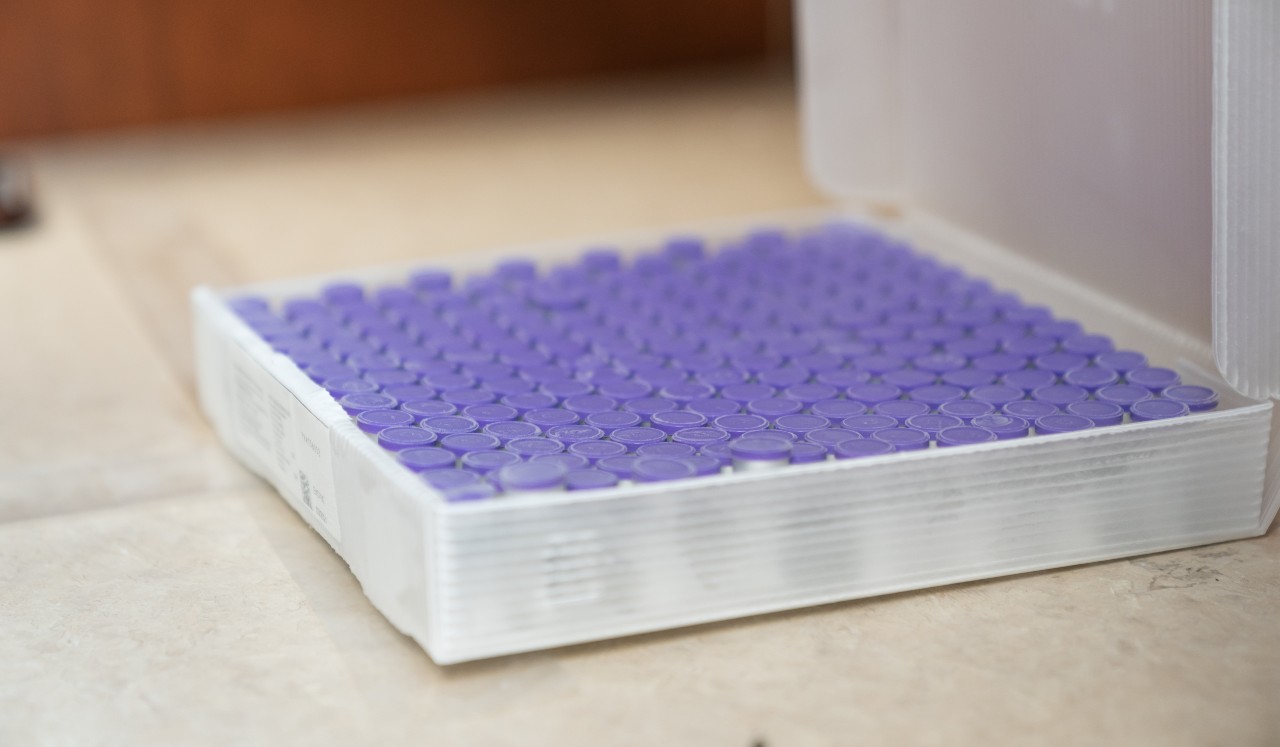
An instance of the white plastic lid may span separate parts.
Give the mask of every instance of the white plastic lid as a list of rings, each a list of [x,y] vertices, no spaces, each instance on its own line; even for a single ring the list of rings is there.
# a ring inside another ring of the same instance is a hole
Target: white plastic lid
[[[799,0],[799,26],[805,138],[809,169],[816,183],[833,197],[887,199],[941,216],[1084,281],[1214,345],[1219,368],[1228,382],[1247,396],[1280,396],[1280,59],[1280,3],[1269,0],[947,0]]]

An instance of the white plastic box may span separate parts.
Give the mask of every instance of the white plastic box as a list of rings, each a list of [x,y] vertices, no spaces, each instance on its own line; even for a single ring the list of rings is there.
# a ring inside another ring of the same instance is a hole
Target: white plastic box
[[[230,449],[280,493],[349,564],[375,607],[443,664],[859,597],[1247,537],[1265,533],[1277,511],[1276,463],[1267,476],[1273,397],[1280,393],[1280,300],[1280,7],[1268,0],[807,0],[797,9],[809,170],[836,203],[828,210],[678,228],[715,237],[765,224],[812,225],[839,215],[865,221],[1164,361],[1177,361],[1185,379],[1218,388],[1222,405],[1212,413],[1055,436],[652,485],[450,505],[361,433],[329,395],[232,315],[224,300],[247,292],[278,299],[318,291],[326,277],[193,293],[201,404]],[[597,242],[644,249],[669,230],[469,255],[451,265],[463,273],[504,255],[554,262]],[[342,275],[371,283],[401,280],[410,268],[385,266]]]

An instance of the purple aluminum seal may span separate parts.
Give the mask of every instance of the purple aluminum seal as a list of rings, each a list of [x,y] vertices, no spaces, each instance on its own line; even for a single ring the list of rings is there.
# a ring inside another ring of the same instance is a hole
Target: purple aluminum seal
[[[675,442],[659,442],[637,446],[635,453],[639,456],[649,456],[673,458],[683,458],[695,455],[698,450],[693,446],[688,444]]]
[[[919,450],[928,448],[930,441],[930,433],[911,427],[895,427],[876,431],[871,438],[893,446],[896,451],[904,451]]]
[[[636,459],[635,455],[627,454],[627,455],[607,457],[597,461],[596,467],[600,469],[611,473],[623,479],[627,479],[631,478],[633,465]]]
[[[1103,335],[1091,334],[1078,334],[1067,337],[1062,340],[1062,348],[1064,352],[1083,355],[1091,357],[1115,351],[1114,345],[1111,339]]]
[[[733,401],[719,398],[706,398],[692,401],[685,405],[686,409],[712,419],[724,415],[737,413],[741,411],[741,405]]]
[[[414,400],[401,403],[400,409],[410,414],[419,421],[429,417],[455,415],[458,411],[457,406],[436,400]]]
[[[1090,401],[1076,402],[1066,405],[1064,411],[1068,414],[1089,418],[1096,426],[1120,425],[1123,421],[1125,410],[1119,405],[1114,403],[1091,400]]]
[[[686,404],[692,401],[712,397],[716,392],[715,388],[706,384],[695,382],[683,382],[664,386],[660,393],[660,397],[682,404]]]
[[[1135,403],[1149,399],[1153,396],[1150,390],[1142,386],[1131,384],[1119,384],[1101,388],[1094,394],[1097,400],[1116,404],[1127,410]]]
[[[1060,413],[1060,408],[1049,403],[1027,400],[1013,401],[1001,407],[1001,412],[1007,415],[1018,417],[1031,422],[1043,416]]]
[[[943,429],[937,433],[937,442],[940,447],[949,447],[996,441],[997,434],[985,428],[969,425],[961,425]]]
[[[844,419],[841,424],[843,428],[865,437],[872,435],[876,431],[900,425],[896,419],[885,415],[865,414]]]
[[[1139,351],[1115,351],[1100,354],[1095,358],[1095,362],[1099,366],[1113,370],[1123,375],[1135,369],[1144,367],[1148,365],[1147,357]]]
[[[361,393],[372,393],[378,390],[379,386],[363,378],[347,377],[346,378],[326,379],[320,384],[335,398],[340,398],[347,395]]]
[[[746,382],[749,376],[746,372],[736,369],[725,367],[707,371],[703,371],[696,374],[695,379],[700,382],[707,384],[720,390],[728,386],[732,386]]]
[[[751,414],[731,414],[715,418],[712,422],[713,427],[723,430],[732,436],[736,436],[754,431],[763,430],[769,427],[769,421],[762,416]]]
[[[595,388],[591,385],[575,379],[565,378],[540,383],[538,390],[555,398],[558,403],[568,398],[590,394]]]
[[[484,426],[483,432],[496,437],[504,444],[514,439],[539,436],[542,432],[541,428],[533,424],[521,421],[506,421],[493,423]]]
[[[507,466],[520,462],[521,458],[516,454],[506,451],[486,450],[488,451],[474,451],[462,455],[460,462],[463,467],[474,472],[487,474]],[[402,456],[407,452],[401,452]]]
[[[397,410],[369,410],[356,415],[355,419],[358,427],[361,431],[372,434],[376,434],[387,428],[413,426],[414,418],[411,414]]]
[[[908,397],[912,400],[927,404],[932,408],[936,408],[945,403],[963,399],[966,391],[958,387],[943,385],[932,385],[915,389],[908,393]],[[991,389],[993,387],[982,387],[975,391]],[[974,398],[979,399],[975,394]]]
[[[650,396],[653,391],[653,386],[644,382],[629,380],[600,383],[597,387],[597,393],[620,402],[624,402]]]
[[[585,458],[594,463],[604,458],[625,455],[628,448],[623,444],[610,441],[582,441],[571,444],[566,448],[568,452]]]
[[[881,375],[887,372],[907,367],[907,361],[904,357],[879,354],[858,356],[853,360],[853,367],[857,370],[866,371],[874,376]]]
[[[1032,336],[1005,340],[1002,344],[1002,350],[1007,353],[1020,356],[1024,356],[1029,358],[1054,352],[1058,347],[1058,341],[1052,338]]]
[[[620,428],[640,426],[643,420],[639,415],[629,412],[610,411],[589,414],[584,419],[584,424],[599,428],[607,434]]]
[[[742,437],[730,442],[729,447],[730,454],[735,462],[741,461],[758,462],[783,461],[788,459],[792,448],[792,443],[781,439],[767,438],[761,438],[752,435]]]
[[[566,489],[571,491],[609,488],[617,485],[619,480],[617,475],[603,470],[595,469],[580,469],[569,472],[566,476],[565,481]]]
[[[656,456],[638,456],[631,465],[633,479],[639,483],[661,482],[688,478],[696,476],[697,470],[693,463],[685,459],[672,458]]]
[[[1083,329],[1079,323],[1071,320],[1057,320],[1035,324],[1032,329],[1033,334],[1054,339],[1061,340],[1083,333]]]
[[[783,397],[797,401],[804,405],[809,407],[818,402],[830,399],[836,399],[839,395],[839,390],[829,384],[811,383],[803,383],[789,387],[781,393]]]
[[[497,471],[497,480],[504,489],[510,491],[544,490],[558,488],[564,483],[567,472],[564,467],[556,462],[527,462],[510,465]]]
[[[438,440],[438,434],[417,427],[407,426],[392,426],[379,431],[377,435],[379,445],[390,451],[401,451],[406,449],[429,446]]]
[[[1004,385],[997,384],[977,387],[970,391],[969,395],[972,400],[988,403],[997,408],[1023,399],[1025,395],[1021,389]]]
[[[401,403],[420,400],[430,400],[435,398],[437,394],[436,391],[428,387],[420,385],[409,385],[405,386],[383,387],[382,394],[396,399],[398,403]]]
[[[828,449],[823,445],[806,442],[799,442],[792,445],[790,457],[791,464],[804,464],[815,463],[825,461],[828,454]]]
[[[858,415],[864,414],[868,411],[866,405],[852,400],[834,399],[827,399],[814,403],[810,408],[810,413],[824,417],[834,422]]]
[[[902,390],[895,386],[884,384],[860,384],[849,387],[846,391],[846,396],[851,400],[859,402],[869,407],[883,402],[900,399],[903,394]]]
[[[976,357],[972,361],[973,368],[992,373],[998,376],[1002,376],[1026,368],[1029,361],[1027,357],[1008,353],[995,353]]]
[[[970,424],[991,431],[1001,440],[1024,437],[1030,434],[1030,424],[1025,418],[1004,414],[994,413],[973,419]]]
[[[454,466],[457,456],[443,448],[430,447],[417,447],[401,450],[396,453],[397,458],[400,463],[409,469],[416,472],[450,468]]]
[[[440,438],[439,446],[460,456],[467,453],[479,451],[498,449],[501,445],[500,439],[492,435],[483,433],[454,433]]]
[[[793,414],[780,417],[773,423],[776,430],[802,435],[811,431],[831,427],[831,422],[828,418],[811,414]]]
[[[721,442],[706,444],[699,449],[699,454],[715,458],[722,466],[726,466],[731,463],[732,459],[729,449],[729,441],[723,441]]]
[[[532,456],[529,461],[539,463],[551,462],[559,465],[568,471],[588,468],[591,464],[590,460],[586,457],[565,452],[555,454],[547,454]]]
[[[706,416],[690,411],[671,411],[654,414],[650,420],[652,426],[670,435],[682,429],[704,426],[707,422]]]
[[[808,369],[798,366],[791,365],[762,371],[756,377],[759,382],[778,388],[786,388],[805,383],[812,377]]]
[[[964,422],[958,417],[940,414],[922,414],[908,418],[905,423],[907,427],[922,431],[933,437],[943,429],[962,426]]]
[[[463,410],[462,415],[473,419],[483,427],[492,423],[517,420],[519,413],[514,408],[500,404],[478,404],[468,406]]]
[[[1085,417],[1067,414],[1055,414],[1041,417],[1034,422],[1037,433],[1046,435],[1086,430],[1094,427],[1094,422]]]
[[[419,380],[418,375],[412,372],[399,370],[391,371],[372,371],[365,373],[363,378],[381,388],[417,385]]]
[[[555,406],[556,402],[555,398],[544,393],[533,392],[515,393],[503,396],[500,402],[514,408],[522,414],[531,410],[551,408]]]
[[[836,369],[816,374],[814,378],[817,383],[825,384],[843,390],[853,386],[865,384],[872,379],[870,372],[853,369]]]
[[[1181,383],[1180,375],[1172,369],[1157,367],[1144,366],[1129,370],[1125,375],[1125,381],[1130,384],[1145,387],[1153,393],[1159,393],[1168,387],[1177,385]]]
[[[505,443],[504,448],[510,452],[527,459],[536,456],[561,453],[565,448],[563,444],[550,438],[538,436],[530,436],[511,439]]]
[[[1168,399],[1153,399],[1136,403],[1131,406],[1130,413],[1132,421],[1137,422],[1183,417],[1190,413],[1190,408],[1184,403]]]
[[[1023,369],[1006,374],[999,379],[1003,385],[1019,389],[1028,394],[1036,389],[1056,384],[1058,380],[1058,375],[1051,371],[1043,369]]]
[[[589,425],[570,424],[552,426],[546,429],[546,437],[556,440],[567,446],[579,442],[603,439],[606,435],[603,429]]]
[[[1118,383],[1120,378],[1118,373],[1110,369],[1096,366],[1085,367],[1068,372],[1063,376],[1064,384],[1079,386],[1091,392],[1103,387]]]
[[[672,411],[678,409],[678,404],[660,397],[644,397],[625,402],[623,406],[625,411],[632,412],[647,420],[657,413]]]
[[[520,419],[538,426],[544,430],[559,425],[570,425],[578,423],[580,419],[578,415],[570,411],[557,408],[540,408],[525,412]]]
[[[959,387],[967,390],[980,386],[994,384],[997,378],[993,373],[970,368],[946,373],[940,377],[941,384]]]
[[[900,424],[913,416],[930,413],[932,406],[924,402],[907,400],[893,400],[875,405],[872,409],[873,414],[891,417]]]
[[[687,444],[700,448],[712,443],[727,442],[731,437],[729,433],[717,427],[694,427],[678,430],[672,436],[672,442]]]
[[[993,339],[971,338],[966,338],[944,343],[944,350],[948,353],[963,356],[970,358],[993,354],[997,351],[1000,341]]]
[[[901,369],[882,374],[881,381],[885,384],[895,386],[904,391],[908,392],[919,388],[936,384],[937,378],[935,374],[923,370]]]
[[[1160,398],[1184,404],[1193,412],[1206,411],[1211,410],[1217,407],[1219,400],[1217,393],[1212,389],[1207,387],[1194,385],[1177,385],[1166,388],[1161,394]]]
[[[497,395],[490,391],[477,388],[466,388],[445,391],[441,393],[440,399],[461,408],[465,408],[474,405],[481,405],[495,402]]]
[[[1049,404],[1062,408],[1072,403],[1086,401],[1089,397],[1089,391],[1082,387],[1068,384],[1056,384],[1034,390],[1031,395],[1032,400]]]
[[[934,353],[915,358],[912,363],[918,370],[939,375],[967,368],[967,357],[950,353]]]
[[[994,404],[973,400],[959,400],[942,404],[937,410],[941,414],[956,417],[966,422],[978,417],[993,413],[995,409]]]
[[[700,454],[684,458],[684,460],[694,466],[697,476],[706,476],[719,474],[721,470],[721,464],[720,460],[714,457]]]
[[[535,386],[533,382],[517,377],[504,377],[506,378],[491,379],[483,382],[482,386],[503,399],[516,395],[523,395],[533,393]],[[554,405],[554,397],[546,396],[546,401]]]
[[[896,452],[895,446],[882,441],[857,439],[844,441],[834,446],[832,452],[837,459],[846,459],[879,456]]]
[[[418,424],[420,428],[437,433],[441,436],[456,433],[470,433],[480,429],[480,425],[474,420],[467,417],[455,415],[440,415],[423,418]]]
[[[843,441],[862,438],[861,434],[846,428],[825,428],[807,432],[803,437],[806,442],[818,444],[831,449]]]
[[[447,468],[446,469],[430,470],[419,473],[421,478],[435,489],[443,493],[449,501],[455,500],[455,495],[460,499],[474,499],[472,489],[482,484],[478,475],[463,469]]]
[[[618,401],[608,396],[587,394],[570,397],[565,399],[562,405],[563,409],[573,412],[583,417],[593,413],[613,411],[618,407]]]
[[[749,401],[746,405],[747,413],[767,418],[771,421],[781,416],[799,413],[803,407],[801,403],[795,400],[779,397],[767,397]]]
[[[399,404],[395,398],[384,394],[370,393],[357,393],[345,395],[338,402],[347,413],[354,416],[366,411],[393,409]]]
[[[666,433],[655,428],[645,427],[619,428],[609,434],[609,440],[622,444],[632,451],[637,447],[644,444],[660,442],[666,440]]]
[[[1059,352],[1038,356],[1033,361],[1034,367],[1052,372],[1060,376],[1070,371],[1088,366],[1090,362],[1090,357],[1084,355],[1067,352]]]
[[[745,384],[733,384],[723,387],[721,391],[722,397],[740,404],[745,405],[752,400],[775,396],[777,391],[775,387],[764,384],[743,383]]]

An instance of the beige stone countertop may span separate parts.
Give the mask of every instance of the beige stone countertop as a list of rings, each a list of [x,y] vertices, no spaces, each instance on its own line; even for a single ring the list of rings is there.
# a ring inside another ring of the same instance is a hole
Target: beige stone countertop
[[[226,456],[195,405],[187,297],[190,286],[263,280],[551,238],[581,236],[822,203],[801,170],[793,88],[775,72],[729,71],[692,78],[640,80],[442,100],[28,145],[39,186],[41,221],[32,230],[0,236],[0,404],[0,745],[373,744],[524,745],[959,745],[963,744],[1280,745],[1280,536],[1252,540],[846,603],[448,667],[439,667],[370,607],[344,563],[268,488]]]

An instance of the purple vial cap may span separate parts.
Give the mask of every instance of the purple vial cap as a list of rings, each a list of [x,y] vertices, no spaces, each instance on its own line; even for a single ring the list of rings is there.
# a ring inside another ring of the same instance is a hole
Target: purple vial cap
[[[969,394],[970,398],[976,401],[987,403],[997,407],[1001,407],[1007,404],[1021,400],[1025,397],[1025,393],[1020,389],[1009,386],[996,384],[977,387],[971,390]]]
[[[419,472],[453,467],[457,458],[455,454],[438,447],[417,447],[402,450],[396,453],[398,461],[411,470]]]
[[[618,401],[608,396],[585,394],[566,398],[563,403],[563,408],[583,416],[593,413],[612,411],[617,408]]]
[[[695,378],[701,382],[720,389],[745,382],[749,376],[746,372],[731,368],[725,367],[697,373]]]
[[[634,455],[629,454],[625,455],[605,457],[597,461],[596,466],[601,469],[614,474],[623,479],[629,479],[632,475],[632,468],[636,458]]]
[[[918,357],[913,360],[913,364],[917,370],[940,375],[949,372],[964,369],[967,365],[967,357],[951,353],[936,353]]]
[[[1023,369],[1006,374],[1000,378],[1002,384],[1020,389],[1027,393],[1039,388],[1056,384],[1058,377],[1054,372],[1044,369]]]
[[[494,402],[497,398],[493,392],[484,389],[474,388],[465,388],[463,389],[455,389],[442,392],[440,396],[441,400],[455,405],[462,409],[472,405],[488,404]]]
[[[609,411],[588,414],[584,419],[585,424],[599,428],[607,434],[619,428],[639,426],[643,421],[639,415],[629,412]]]
[[[676,431],[672,436],[672,441],[676,443],[687,444],[700,448],[709,444],[728,441],[730,437],[729,433],[719,428],[713,427],[691,427]]]
[[[730,414],[717,417],[712,421],[712,425],[734,436],[768,428],[769,422],[766,418],[753,414]]]
[[[412,415],[419,420],[429,417],[438,416],[454,415],[458,411],[456,405],[436,400],[414,400],[401,403],[400,409]]]
[[[760,372],[757,376],[759,382],[779,388],[786,388],[807,382],[812,377],[808,369],[799,366],[789,365]]]
[[[483,433],[454,433],[442,437],[439,442],[440,447],[459,455],[471,452],[498,449],[501,445],[500,439],[492,435]]]
[[[790,414],[778,418],[774,424],[777,430],[798,434],[803,434],[811,431],[830,427],[831,422],[827,417],[811,414]]]
[[[477,404],[468,406],[463,410],[462,415],[473,419],[483,427],[492,423],[516,420],[520,413],[510,406],[499,404]]]
[[[371,410],[392,409],[398,405],[398,401],[393,397],[384,394],[370,393],[356,393],[344,395],[338,402],[348,414],[354,415]]]
[[[882,382],[899,388],[906,392],[926,386],[935,385],[938,376],[928,371],[909,369],[901,369],[888,372],[881,376]]]
[[[460,460],[463,467],[476,472],[489,473],[506,466],[520,462],[521,458],[517,455],[506,451],[487,450],[483,451],[474,451],[463,454]],[[401,452],[402,455],[407,452]]]
[[[963,399],[966,391],[958,387],[946,385],[931,385],[912,390],[908,395],[911,400],[922,402],[936,408],[944,403]],[[979,389],[988,389],[991,387],[983,387]],[[1022,392],[1018,392],[1020,398]]]
[[[326,303],[340,305],[358,303],[364,300],[364,292],[361,286],[352,282],[336,282],[324,286],[321,291],[321,297]]]
[[[761,438],[751,435],[736,439],[729,444],[729,450],[733,459],[747,461],[775,461],[788,459],[792,446],[790,442],[781,439],[769,438]]]
[[[1083,333],[1083,329],[1079,323],[1071,320],[1059,320],[1035,324],[1032,329],[1033,334],[1060,340]]]
[[[565,447],[559,442],[549,438],[538,436],[529,436],[512,439],[506,442],[504,448],[510,452],[526,458],[542,455],[561,453]]]
[[[902,390],[895,386],[884,384],[859,384],[848,387],[846,395],[849,399],[870,406],[883,402],[899,399],[902,395]]]
[[[411,448],[428,446],[436,442],[438,434],[417,427],[405,426],[391,426],[378,432],[378,442],[384,448],[391,451],[400,451]],[[390,411],[377,411],[381,412],[392,412]]]
[[[697,454],[692,456],[684,458],[684,460],[694,466],[697,476],[706,476],[718,474],[721,469],[721,463],[719,459],[711,456],[701,454]]]
[[[1002,440],[1028,436],[1030,429],[1030,424],[1026,419],[1011,415],[994,413],[989,415],[981,416],[973,419],[970,424],[986,429],[996,434],[997,438]]]
[[[1142,366],[1131,370],[1124,376],[1127,383],[1144,387],[1156,394],[1169,387],[1182,383],[1179,374],[1172,369],[1157,367]]]
[[[1078,334],[1067,337],[1061,341],[1063,352],[1074,353],[1091,357],[1114,351],[1114,345],[1111,339],[1103,335],[1091,334]]]
[[[639,456],[649,456],[673,458],[683,458],[692,456],[698,452],[694,446],[685,443],[671,442],[659,442],[646,444],[637,447],[635,453]]]
[[[1078,386],[1090,391],[1117,383],[1119,379],[1119,374],[1108,368],[1093,366],[1068,371],[1063,377],[1065,384]]]
[[[1095,394],[1097,400],[1105,402],[1111,402],[1121,406],[1127,410],[1134,403],[1152,398],[1152,393],[1147,387],[1131,384],[1118,384],[1100,388]]]
[[[648,483],[682,479],[696,476],[697,470],[692,463],[684,459],[655,456],[638,456],[631,465],[633,479],[637,482]]]
[[[442,392],[454,389],[465,389],[473,387],[476,383],[471,376],[459,373],[427,373],[422,378],[423,383]]]
[[[837,369],[817,373],[814,378],[817,383],[826,384],[840,389],[844,389],[869,382],[871,378],[871,372],[853,369]]]
[[[640,445],[665,441],[666,433],[655,428],[643,427],[619,428],[608,435],[610,440],[627,446],[630,451]]]
[[[1064,414],[1053,414],[1038,418],[1035,422],[1036,431],[1040,434],[1053,434],[1084,430],[1095,427],[1093,421],[1083,416]]]
[[[932,436],[944,429],[963,425],[963,421],[959,417],[941,414],[923,414],[907,418],[905,425],[909,428],[924,431]]]
[[[678,409],[678,404],[660,397],[642,397],[625,402],[623,406],[626,411],[632,412],[646,419],[657,413],[672,411]]]
[[[418,381],[418,375],[409,371],[397,370],[385,370],[381,371],[369,371],[363,377],[381,388],[416,385]]]
[[[810,406],[820,401],[838,398],[839,390],[829,384],[813,383],[801,383],[789,387],[782,392],[782,396],[800,402],[804,405]]]
[[[546,430],[546,436],[562,443],[567,446],[571,444],[586,441],[598,440],[604,438],[605,434],[603,429],[589,425],[571,424],[567,425],[558,425],[550,427]]]
[[[379,386],[363,378],[349,377],[327,379],[322,382],[322,386],[337,399],[349,394],[377,392]]]
[[[943,348],[949,353],[969,357],[975,357],[993,354],[998,349],[999,341],[995,339],[971,338],[965,338],[946,343]]]
[[[530,394],[535,387],[534,383],[520,377],[504,377],[485,381],[483,386],[503,398],[511,396]],[[546,396],[546,400],[554,404],[554,398],[544,395],[537,396]]]
[[[719,398],[708,398],[691,401],[685,405],[687,410],[703,415],[709,419],[713,419],[722,415],[733,414],[741,411],[741,405],[733,401]]]
[[[539,390],[556,398],[558,402],[571,397],[589,394],[594,390],[593,386],[581,381],[569,378],[564,378],[544,382],[540,385]]]
[[[893,400],[875,405],[872,409],[873,414],[890,417],[899,423],[903,422],[914,416],[926,414],[932,410],[931,406],[925,402],[905,400]]]
[[[414,272],[410,277],[409,283],[415,290],[426,292],[433,292],[446,291],[450,288],[452,281],[450,273],[442,270],[425,269]]]
[[[1212,389],[1207,387],[1194,385],[1177,385],[1166,388],[1161,394],[1161,398],[1184,404],[1193,412],[1212,410],[1218,405],[1219,399],[1217,393]]]
[[[973,358],[973,368],[993,373],[999,376],[1026,368],[1028,361],[1027,357],[1010,353],[994,353]]]
[[[966,389],[992,384],[996,381],[996,375],[990,372],[969,368],[944,373],[940,378],[941,383]]]
[[[873,433],[871,438],[893,446],[896,451],[904,451],[926,449],[930,442],[930,433],[911,427],[895,427],[880,430]]]
[[[1032,400],[1054,405],[1060,408],[1072,403],[1086,401],[1089,397],[1089,391],[1079,386],[1067,384],[1056,384],[1035,389],[1031,394]]]
[[[673,434],[682,429],[702,426],[708,422],[706,416],[695,412],[678,410],[668,412],[656,413],[650,418],[651,426],[669,434]]]
[[[1005,340],[1002,345],[1002,350],[1007,353],[1029,358],[1054,352],[1058,346],[1058,341],[1052,338],[1033,336],[1029,336]]]
[[[533,456],[529,461],[540,463],[547,462],[551,462],[559,465],[567,471],[577,470],[586,468],[590,466],[591,461],[584,456],[565,452],[560,453],[537,455]]]
[[[799,442],[792,445],[790,457],[791,464],[805,464],[825,461],[829,450],[823,445],[806,442]]]
[[[408,402],[418,400],[429,400],[435,398],[436,394],[435,390],[425,386],[419,385],[407,385],[403,386],[399,386],[383,387],[382,394],[393,397],[400,403]]]
[[[565,482],[567,490],[584,490],[608,488],[616,486],[619,480],[617,475],[603,470],[595,469],[579,469],[571,471],[566,475]]]
[[[623,444],[615,442],[595,440],[596,441],[580,441],[568,445],[567,452],[584,457],[593,463],[604,458],[623,455],[627,453],[627,447]]]
[[[844,441],[835,445],[832,450],[837,459],[845,459],[878,456],[892,453],[896,450],[894,446],[886,442],[874,440],[855,439]]]
[[[387,428],[412,426],[414,422],[414,415],[400,410],[369,410],[356,414],[356,422],[359,429],[367,433],[376,434]]]
[[[866,405],[852,400],[834,399],[826,399],[813,404],[809,410],[812,414],[824,417],[832,421],[839,421],[849,417],[864,414],[868,411]]]
[[[563,466],[554,462],[525,462],[502,467],[497,473],[497,480],[505,490],[541,490],[559,487],[565,479],[567,471]]]
[[[942,404],[937,410],[941,414],[956,417],[966,422],[978,417],[993,413],[995,409],[994,404],[973,400],[959,400]]]
[[[900,423],[894,418],[887,415],[869,414],[846,417],[841,424],[844,429],[854,432],[862,436],[869,436],[876,431],[896,426]]]
[[[776,390],[772,385],[745,383],[743,384],[733,384],[723,387],[720,394],[724,398],[744,405],[752,400],[775,396]]]
[[[475,420],[464,416],[452,415],[439,415],[423,418],[419,424],[420,428],[442,435],[458,433],[469,433],[479,430],[480,426]]]
[[[722,441],[708,444],[701,447],[699,451],[701,455],[708,456],[717,460],[722,466],[730,464],[732,458],[729,449],[729,441]]]
[[[1068,414],[1080,416],[1088,418],[1097,426],[1117,425],[1123,422],[1124,410],[1119,404],[1094,400],[1068,403],[1063,410]]]
[[[852,439],[862,439],[861,435],[855,431],[844,428],[836,428],[832,427],[810,431],[804,435],[804,441],[814,443],[830,448],[844,441]]]
[[[1026,400],[1007,403],[1001,407],[1001,412],[1008,415],[1021,418],[1032,422],[1043,416],[1060,413],[1060,408],[1049,403]]]
[[[1189,414],[1190,409],[1185,403],[1167,399],[1152,399],[1133,404],[1130,409],[1131,421],[1138,422],[1181,417]]]
[[[528,392],[526,393],[515,393],[504,396],[500,401],[522,413],[532,410],[554,407],[556,403],[555,398],[544,393],[536,392]]]
[[[1132,351],[1115,351],[1099,354],[1095,359],[1097,365],[1125,374],[1135,369],[1148,366],[1148,358],[1140,352]]]
[[[994,441],[998,439],[997,434],[985,428],[969,425],[960,425],[943,429],[937,433],[937,442],[940,447],[947,447],[973,444]]]
[[[757,415],[773,420],[784,415],[799,413],[802,409],[802,404],[795,400],[779,397],[766,397],[749,401],[746,406],[747,411],[752,414]]]
[[[1073,370],[1086,367],[1090,362],[1089,357],[1080,354],[1067,352],[1060,352],[1056,353],[1050,353],[1036,357],[1033,361],[1035,367],[1061,375]]]
[[[532,423],[544,429],[559,425],[567,425],[576,424],[580,419],[576,413],[557,408],[540,408],[525,412],[521,418],[526,422]]]
[[[476,474],[466,470],[454,468],[442,468],[444,469],[428,470],[420,473],[421,478],[434,488],[445,494],[446,497],[451,499],[455,494],[471,495],[461,490],[479,484],[480,478]]]

